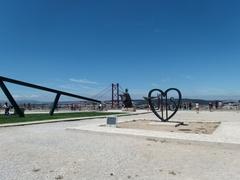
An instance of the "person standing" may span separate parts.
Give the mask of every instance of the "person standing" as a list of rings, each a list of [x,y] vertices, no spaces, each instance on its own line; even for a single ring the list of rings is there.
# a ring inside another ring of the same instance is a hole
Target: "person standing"
[[[187,108],[187,104],[185,102],[183,105],[183,109],[186,110]]]
[[[101,111],[102,111],[102,104],[100,103],[98,107],[98,110]]]
[[[215,103],[215,109],[217,110],[219,106],[219,102],[217,100]]]
[[[189,103],[188,107],[191,112],[192,109],[192,102],[189,102]]]
[[[4,103],[3,107],[5,111],[4,114],[8,116],[9,114],[10,116],[9,110],[10,112],[10,107],[9,107],[7,102],[5,102],[5,105]]]
[[[197,106],[195,106],[197,114],[199,114],[199,103],[194,104]]]
[[[209,111],[212,112],[213,106],[212,102],[209,102]]]

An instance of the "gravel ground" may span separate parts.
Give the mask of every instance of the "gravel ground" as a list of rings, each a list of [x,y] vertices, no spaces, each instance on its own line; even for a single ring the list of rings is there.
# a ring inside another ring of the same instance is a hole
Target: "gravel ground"
[[[240,175],[240,146],[233,145],[203,144],[199,145],[195,143],[167,142],[169,141],[149,138],[120,135],[102,134],[69,130],[64,129],[67,127],[83,125],[105,120],[87,120],[85,121],[56,123],[6,128],[0,128],[0,180],[43,180],[48,179],[52,180],[56,179],[79,180],[98,179],[102,180],[107,179],[123,179],[146,179],[157,180],[161,179],[208,180],[218,179],[219,180],[239,179]]]

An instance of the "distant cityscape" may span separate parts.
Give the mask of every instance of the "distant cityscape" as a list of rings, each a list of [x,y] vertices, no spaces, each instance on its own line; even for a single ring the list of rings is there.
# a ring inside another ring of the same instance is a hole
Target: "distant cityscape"
[[[191,110],[195,109],[195,104],[199,102],[200,108],[200,109],[204,110],[208,110],[209,108],[209,103],[213,104],[213,108],[215,109],[224,110],[238,110],[240,106],[240,100],[236,101],[230,100],[225,100],[221,101],[217,100],[213,100],[193,99],[182,99],[182,104],[181,102],[180,110]],[[63,102],[59,102],[57,110],[60,111],[64,110],[71,111],[79,111],[94,110],[98,110],[98,103],[94,103],[86,101],[61,101]],[[52,104],[52,102],[44,102],[33,100],[22,100],[18,101],[20,107],[24,109],[24,110],[33,111],[47,111],[51,108]],[[136,109],[147,109],[149,108],[148,103],[146,100],[142,99],[135,99],[137,100],[132,100],[134,105]],[[119,106],[113,105],[111,100],[107,100],[102,102],[104,111],[105,110],[116,109],[122,109],[122,104],[120,100]],[[2,111],[2,107],[5,102],[6,101],[0,100],[0,108]]]

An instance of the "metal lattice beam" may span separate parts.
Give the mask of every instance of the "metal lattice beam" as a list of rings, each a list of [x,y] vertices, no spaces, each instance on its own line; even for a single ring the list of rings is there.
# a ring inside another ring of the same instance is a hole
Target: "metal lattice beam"
[[[12,105],[15,111],[20,117],[24,117],[24,112],[20,109],[18,105],[9,91],[2,80],[0,80],[0,86],[2,90],[8,99],[9,101]]]
[[[52,116],[53,115],[56,108],[61,95],[61,94],[58,93],[56,96],[53,104],[51,110],[49,114]]]
[[[21,110],[11,94],[8,90],[4,83],[5,82],[7,82],[23,86],[27,87],[41,90],[57,94],[54,101],[53,105],[49,113],[51,115],[53,115],[58,103],[60,96],[63,95],[70,97],[76,98],[98,103],[101,103],[101,101],[94,99],[70,93],[49,88],[33,84],[17,80],[8,78],[6,77],[0,76],[0,85],[4,93],[7,97],[10,102],[14,108],[16,112],[20,117],[24,117],[24,113]]]

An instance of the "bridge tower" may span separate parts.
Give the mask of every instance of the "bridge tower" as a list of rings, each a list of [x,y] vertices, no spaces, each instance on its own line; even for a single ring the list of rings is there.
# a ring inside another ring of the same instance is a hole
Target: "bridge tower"
[[[119,108],[120,106],[120,104],[119,101],[120,103],[119,98],[119,83],[115,83],[117,84],[112,83],[112,108]]]

